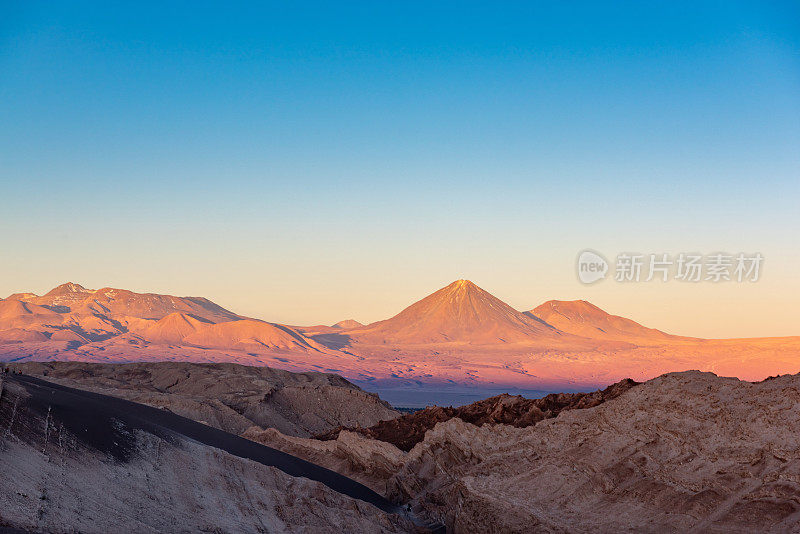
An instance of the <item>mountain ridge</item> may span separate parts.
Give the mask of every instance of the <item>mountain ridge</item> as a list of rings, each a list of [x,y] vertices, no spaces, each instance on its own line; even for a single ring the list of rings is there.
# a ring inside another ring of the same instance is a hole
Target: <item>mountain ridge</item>
[[[89,290],[71,281],[44,299],[25,293],[0,301],[0,361],[79,361],[109,363],[173,361],[178,362],[227,362],[258,366],[272,366],[294,372],[315,371],[334,373],[373,387],[413,387],[423,384],[439,387],[514,387],[547,391],[602,387],[627,377],[641,382],[665,372],[699,369],[755,381],[779,373],[796,372],[800,337],[712,340],[674,336],[606,312],[586,301],[549,301],[527,312],[518,311],[468,280],[458,280],[415,302],[391,318],[352,328],[290,326],[237,315],[202,297],[178,297],[110,288]]]

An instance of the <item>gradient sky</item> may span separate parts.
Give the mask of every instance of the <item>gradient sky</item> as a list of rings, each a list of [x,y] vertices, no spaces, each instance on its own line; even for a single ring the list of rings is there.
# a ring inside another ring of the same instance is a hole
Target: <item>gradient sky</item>
[[[42,293],[64,281],[183,295],[204,295],[240,313],[291,324],[330,323],[350,317],[366,322],[385,318],[452,280],[467,277],[519,309],[529,309],[548,299],[587,299],[610,311],[677,334],[720,337],[800,334],[800,4],[793,2],[691,2],[558,3],[436,2],[263,3],[260,7],[200,2],[162,3],[3,2],[0,12],[0,296],[22,290]],[[579,284],[573,271],[576,254],[587,246],[612,257],[619,252],[761,252],[765,257],[763,276],[756,284]]]

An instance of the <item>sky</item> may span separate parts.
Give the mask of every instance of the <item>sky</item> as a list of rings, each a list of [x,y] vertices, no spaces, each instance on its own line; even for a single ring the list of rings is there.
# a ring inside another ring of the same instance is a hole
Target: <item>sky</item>
[[[203,295],[241,314],[289,324],[328,324],[351,317],[365,323],[386,318],[451,281],[465,277],[519,309],[530,309],[548,299],[584,299],[645,324],[678,334],[714,337],[800,335],[800,7],[796,2],[519,2],[207,3],[96,3],[0,1],[0,297],[20,290],[42,293],[65,281],[179,295]],[[576,254],[588,247],[612,259],[619,253],[760,252],[765,260],[756,283],[579,283],[575,271]]]

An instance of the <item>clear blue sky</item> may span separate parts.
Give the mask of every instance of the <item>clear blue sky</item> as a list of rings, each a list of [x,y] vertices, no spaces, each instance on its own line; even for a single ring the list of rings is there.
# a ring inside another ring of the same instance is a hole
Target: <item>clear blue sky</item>
[[[380,319],[456,278],[469,278],[521,309],[551,298],[584,298],[657,327],[695,335],[796,334],[800,232],[800,5],[796,2],[694,2],[555,3],[441,2],[266,3],[260,7],[193,1],[164,8],[160,3],[4,2],[0,10],[0,296],[18,290],[44,291],[62,281],[182,294],[204,294],[240,312],[287,323],[331,322],[352,316],[365,322]],[[576,252],[588,246],[606,252],[759,251],[765,254],[765,278],[754,287],[621,289],[613,284],[580,287],[571,270]],[[778,323],[754,323],[749,314],[777,311]],[[699,315],[685,318],[687,304]]]

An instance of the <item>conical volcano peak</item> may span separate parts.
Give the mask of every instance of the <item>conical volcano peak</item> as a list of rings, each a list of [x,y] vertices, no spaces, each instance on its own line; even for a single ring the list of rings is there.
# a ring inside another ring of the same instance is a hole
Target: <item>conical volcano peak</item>
[[[455,289],[460,290],[464,290],[481,289],[471,281],[466,279],[459,279],[450,284],[447,288]]]
[[[394,317],[351,332],[354,337],[362,341],[384,343],[388,342],[416,344],[447,342],[479,344],[492,344],[533,341],[542,336],[552,336],[557,334],[552,327],[521,313],[468,280],[459,279],[410,306]]]
[[[460,279],[453,282],[439,291],[448,294],[461,294],[482,293],[486,293],[484,290],[471,281],[466,279]]]

